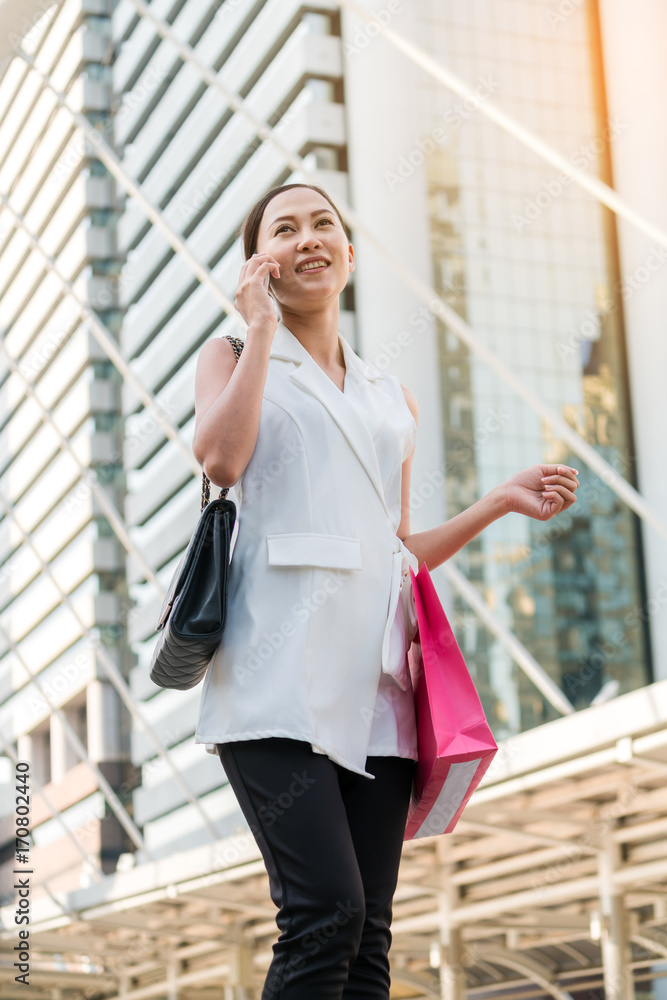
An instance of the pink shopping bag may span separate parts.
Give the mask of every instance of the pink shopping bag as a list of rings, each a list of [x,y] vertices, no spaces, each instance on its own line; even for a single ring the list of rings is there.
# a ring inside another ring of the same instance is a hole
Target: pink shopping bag
[[[425,562],[416,574],[410,569],[418,627],[418,631],[409,650],[408,659],[415,696],[419,753],[404,840],[452,832],[473,792],[488,768],[498,748],[488,724],[477,692],[442,606]]]

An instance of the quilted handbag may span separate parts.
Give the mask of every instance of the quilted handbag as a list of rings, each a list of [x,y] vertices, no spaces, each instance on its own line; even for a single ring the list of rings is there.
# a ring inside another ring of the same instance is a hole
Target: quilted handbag
[[[159,687],[186,690],[192,688],[202,679],[219,644],[226,624],[231,542],[236,516],[236,505],[226,498],[229,489],[223,489],[217,499],[210,501],[210,481],[202,472],[202,498],[200,519],[186,550],[177,567],[165,598],[156,630],[160,633],[150,663],[150,678]],[[228,336],[238,361],[243,347],[243,341]]]

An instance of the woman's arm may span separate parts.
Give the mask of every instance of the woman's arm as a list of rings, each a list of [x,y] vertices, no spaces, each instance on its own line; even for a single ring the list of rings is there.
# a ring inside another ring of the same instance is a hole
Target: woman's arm
[[[232,345],[224,337],[204,343],[199,355],[195,383],[195,429],[192,448],[195,457],[212,483],[221,488],[232,486],[239,480],[251,457],[257,441],[264,387],[267,373],[272,340],[267,336],[254,336],[250,326],[243,351],[237,364]]]
[[[397,533],[398,537],[403,541],[410,533],[410,491],[411,471],[414,449],[402,465],[401,496],[401,519]],[[418,406],[416,398],[406,387],[400,384],[407,404],[417,425],[418,422]]]
[[[429,569],[434,569],[452,556],[494,521],[510,512],[518,512],[545,522],[576,502],[575,492],[579,485],[576,470],[564,465],[536,465],[519,473],[494,489],[470,507],[443,524],[423,532],[410,534],[409,507],[411,456],[402,464],[402,511],[401,522],[397,533],[408,549],[416,555],[420,566],[425,561]],[[416,421],[418,411],[415,397],[403,387],[406,401]]]
[[[407,536],[402,539],[407,548],[417,556],[419,567],[425,561],[429,569],[434,569],[450,558],[495,520],[507,513],[500,494],[492,492],[452,519],[432,529]]]
[[[268,369],[271,346],[277,323],[275,310],[267,291],[269,275],[279,276],[279,265],[270,254],[258,253],[243,264],[234,304],[248,324],[244,349],[237,364],[231,344],[223,338],[208,342],[202,347],[198,360],[195,384],[195,427],[193,441],[193,454],[212,483],[222,488],[234,485],[242,475],[256,446],[264,388]]]

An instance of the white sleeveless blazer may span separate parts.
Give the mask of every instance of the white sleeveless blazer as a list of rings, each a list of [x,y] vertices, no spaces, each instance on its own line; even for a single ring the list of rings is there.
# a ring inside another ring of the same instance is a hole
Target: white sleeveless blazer
[[[406,648],[414,627],[408,566],[417,571],[417,560],[396,535],[401,517],[401,466],[414,447],[417,429],[396,376],[382,375],[360,359],[341,335],[346,367],[343,394],[291,332],[280,322],[272,344],[255,450],[237,486],[238,527],[231,567],[227,624],[222,641],[207,671],[194,741],[209,744],[277,736],[309,741],[313,749],[351,770],[371,778],[364,763],[368,754],[417,757],[414,706],[407,669]]]

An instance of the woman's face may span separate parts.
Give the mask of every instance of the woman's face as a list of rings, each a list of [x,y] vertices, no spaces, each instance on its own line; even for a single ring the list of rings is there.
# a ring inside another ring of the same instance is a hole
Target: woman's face
[[[354,269],[354,252],[337,215],[327,200],[318,193],[307,188],[295,188],[275,196],[266,207],[258,232],[257,252],[267,252],[280,263],[280,278],[270,278],[270,288],[279,307],[293,312],[310,311],[309,306],[321,307],[323,299],[337,297],[346,285],[349,273]]]

